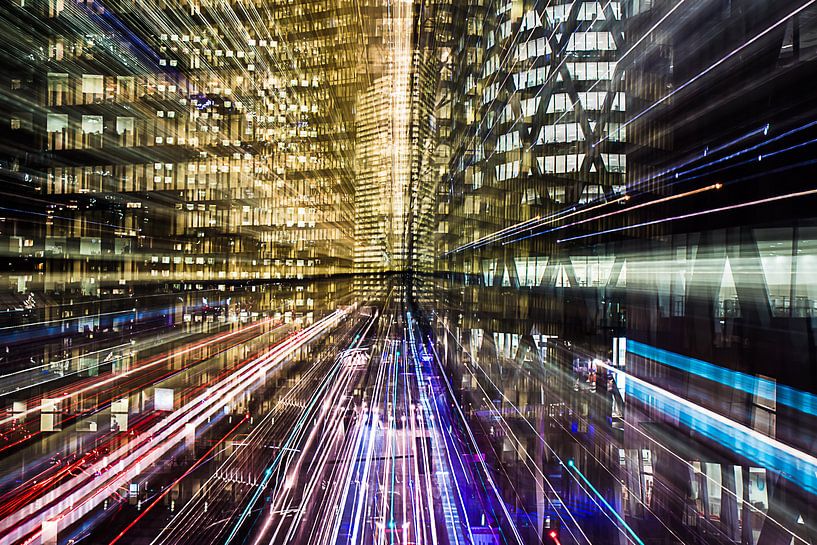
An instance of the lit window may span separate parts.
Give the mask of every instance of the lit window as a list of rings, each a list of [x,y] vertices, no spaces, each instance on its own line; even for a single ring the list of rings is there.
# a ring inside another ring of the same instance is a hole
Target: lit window
[[[47,114],[47,132],[60,132],[68,128],[68,114]]]
[[[88,74],[82,76],[82,92],[85,93],[99,94],[103,93],[103,75],[86,75]]]
[[[116,128],[117,134],[124,134],[126,131],[131,134],[134,130],[134,117],[117,117],[116,124]]]
[[[82,115],[82,129],[83,133],[88,134],[102,134],[103,130],[103,116],[87,115]]]

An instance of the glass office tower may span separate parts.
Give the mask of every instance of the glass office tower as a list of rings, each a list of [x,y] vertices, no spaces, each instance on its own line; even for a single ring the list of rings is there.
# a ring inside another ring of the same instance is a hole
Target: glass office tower
[[[456,84],[458,114],[455,126],[459,132],[451,164],[452,181],[452,217],[462,217],[463,224],[448,224],[452,239],[446,243],[447,253],[508,226],[547,215],[566,205],[596,203],[625,193],[626,158],[622,144],[626,139],[626,129],[620,128],[625,114],[624,70],[616,68],[619,49],[623,47],[622,14],[620,3],[575,2],[549,3],[545,10],[518,1],[485,6],[470,6],[459,29]]]
[[[165,278],[232,279],[298,277],[314,271],[329,273],[351,270],[354,127],[352,112],[356,94],[357,20],[352,5],[331,4],[307,19],[272,3],[226,6],[193,3],[188,11],[143,12],[137,4],[126,2],[119,6],[76,6],[59,2],[35,16],[39,3],[23,9],[48,28],[41,47],[31,52],[44,56],[29,90],[39,99],[31,127],[44,137],[44,152],[54,159],[32,182],[37,192],[63,208],[43,210],[54,217],[37,245],[46,256],[77,256],[77,266],[60,274],[47,269],[51,281],[80,282],[87,269],[104,260],[111,281]],[[103,199],[110,219],[95,206],[89,217],[83,210]],[[120,35],[121,24],[132,28],[133,35]],[[265,26],[252,23],[253,18],[266,20]]]
[[[817,182],[817,0],[7,0],[0,16],[0,544],[67,545],[82,543],[605,545],[817,545]]]

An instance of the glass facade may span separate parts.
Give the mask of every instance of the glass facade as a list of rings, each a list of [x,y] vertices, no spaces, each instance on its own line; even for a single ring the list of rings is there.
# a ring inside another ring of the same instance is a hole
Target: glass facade
[[[813,0],[184,0],[8,0],[0,15],[0,544],[146,543],[615,544],[815,545],[817,492],[817,185],[817,3]]]

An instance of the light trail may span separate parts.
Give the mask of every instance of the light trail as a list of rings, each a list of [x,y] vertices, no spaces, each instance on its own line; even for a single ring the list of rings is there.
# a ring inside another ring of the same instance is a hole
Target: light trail
[[[336,380],[337,375],[343,367],[344,362],[342,358],[338,358],[331,371],[324,376],[318,389],[314,394],[300,417],[292,428],[286,440],[281,447],[279,453],[265,471],[264,476],[230,532],[224,541],[225,545],[229,543],[235,538],[247,519],[258,499],[270,482],[274,472],[282,462],[283,452],[291,445],[299,444],[298,453],[308,451],[317,438],[318,426],[313,426],[302,443],[299,438],[302,433],[306,433],[306,427],[307,417],[313,414],[313,409],[317,408],[317,413],[314,417],[315,422],[326,421],[329,408],[334,408],[340,396],[345,389],[346,382]],[[301,455],[296,455],[294,469],[289,468],[289,463],[281,472],[286,475],[284,488],[287,492],[292,487],[297,476],[302,459]],[[271,520],[267,518],[259,533],[256,543],[265,532]],[[353,348],[359,345],[362,340],[362,335],[353,344]],[[301,512],[305,506],[301,505],[295,512]],[[276,530],[274,536],[280,529],[280,524]],[[374,322],[369,321],[368,328]],[[320,403],[323,398],[325,402]]]
[[[720,482],[714,480],[711,476],[704,473],[704,477],[708,480],[710,485],[721,489],[722,493],[732,495],[739,504],[743,504],[751,510],[777,526],[795,541],[806,543],[803,539],[776,519],[772,517],[766,512],[747,502],[735,492],[728,489]],[[637,434],[666,452],[692,471],[696,471],[691,462],[683,457],[666,445],[656,440],[637,425],[624,420],[623,424]],[[621,374],[627,376],[629,381],[630,375],[618,367],[608,365],[599,359],[601,367],[609,369],[614,374]],[[644,403],[655,408],[661,409],[660,397],[648,397]],[[671,411],[664,414],[675,420],[679,420],[676,413]],[[717,526],[714,530],[720,532],[722,536],[727,537]],[[586,353],[585,357],[592,358],[594,354]],[[599,461],[600,467],[607,468],[603,462]],[[629,385],[627,392],[632,395]],[[732,448],[732,444],[728,443],[727,447]],[[658,388],[661,393],[666,391]],[[692,407],[698,407],[693,402]]]
[[[53,403],[58,404],[62,402],[95,390],[102,386],[108,385],[119,381],[123,378],[160,365],[174,358],[188,354],[194,351],[247,332],[267,324],[273,323],[273,319],[267,318],[227,333],[221,334],[207,340],[195,343],[187,347],[164,356],[150,359],[143,363],[130,369],[101,380],[96,379],[90,384],[53,398]],[[0,425],[7,424],[15,420],[40,412],[42,407],[37,406],[0,420]]]
[[[486,370],[480,365],[475,357],[461,344],[457,338],[443,323],[442,326],[457,345],[494,389],[521,419],[557,461],[564,465],[563,460],[525,416],[523,412],[508,398],[503,389],[497,385]],[[561,496],[541,469],[534,463],[536,471],[548,486],[551,492],[565,508],[569,518],[573,522],[573,526],[588,544],[592,543]],[[502,411],[493,402],[492,397],[477,379],[476,384],[481,391],[485,399],[496,415],[500,416],[499,421],[504,427],[509,436],[514,438],[517,444],[522,444],[511,426],[502,415]],[[556,510],[555,512],[569,532],[573,535],[571,528]],[[476,374],[466,365],[462,366],[476,379]],[[526,463],[525,464],[532,476],[536,477],[534,473]],[[528,457],[531,456],[525,451]],[[574,478],[578,483],[578,478]]]
[[[0,379],[4,384],[5,392],[0,393],[0,395],[18,394],[32,388],[42,387],[56,381],[62,380],[68,377],[78,377],[84,372],[96,370],[105,365],[113,365],[122,362],[127,363],[128,358],[142,350],[150,350],[161,344],[167,344],[188,337],[191,333],[181,331],[169,334],[162,334],[156,335],[155,332],[166,330],[164,325],[139,330],[137,334],[133,335],[129,342],[87,352],[83,352],[86,346],[94,347],[98,345],[93,339],[83,342],[72,343],[71,349],[78,353],[72,356],[54,359],[42,364],[28,367],[3,375]],[[106,352],[112,357],[98,360],[92,365],[88,367],[75,366],[73,371],[56,370],[53,366],[80,362],[89,355],[102,354]],[[28,398],[27,402],[39,401],[42,395]],[[39,378],[40,373],[50,373],[49,378]],[[117,356],[112,356],[116,352],[120,352]],[[26,365],[18,360],[18,364]],[[76,388],[76,382],[71,385]]]
[[[502,513],[508,523],[518,544],[522,544],[523,540],[502,496],[488,467],[484,456],[479,458],[479,464],[482,469],[483,476],[490,486],[491,491],[502,509]],[[468,439],[473,453],[478,453],[480,450],[475,437],[466,417],[462,410],[461,404],[455,401],[454,405],[459,416],[459,423],[466,429]],[[439,375],[445,383],[448,393],[450,399],[456,400],[454,391],[435,346],[430,341],[429,343],[439,371]]]
[[[633,385],[627,389],[627,395],[639,400],[647,406],[655,407],[680,422],[684,427],[701,434],[727,447],[732,451],[767,468],[772,468],[779,472],[792,482],[812,493],[817,493],[817,458],[743,425],[720,414],[685,399],[622,370],[601,362],[601,366],[626,377],[626,383]]]
[[[509,237],[516,233],[529,230],[537,226],[550,223],[620,201],[625,202],[636,195],[635,191],[650,181],[671,175],[674,182],[667,187],[702,177],[703,175],[687,179],[684,176],[714,165],[736,158],[817,125],[817,121],[812,121],[726,156],[682,172],[676,172],[678,168],[697,161],[701,157],[695,156],[671,168],[629,185],[628,195],[584,208],[579,208],[575,205],[551,214],[543,218],[539,216],[507,227],[444,253],[443,258],[470,249],[475,249]],[[751,131],[740,137],[712,149],[704,148],[703,157],[716,153],[758,134],[768,135],[770,124]],[[768,158],[812,144],[817,140],[812,139],[780,150],[776,150],[761,154],[758,158],[728,166],[718,170],[726,170],[764,158]],[[608,216],[603,215],[504,242],[505,245],[597,219]],[[648,204],[643,204],[614,213],[627,212]]]
[[[475,491],[460,450],[460,444],[446,427],[451,418],[444,413],[439,392],[420,366],[426,368],[418,352],[414,330],[418,324],[411,318],[398,328],[396,314],[389,312],[380,321],[377,345],[380,349],[366,384],[372,399],[346,432],[331,423],[342,414],[343,394],[351,385],[355,367],[345,369],[341,375],[332,370],[325,376],[328,395],[315,400],[314,426],[305,428],[292,458],[271,479],[269,513],[247,539],[252,544],[293,542],[306,539],[315,544],[359,543],[369,541],[382,545],[408,541],[432,545],[445,542],[464,544],[475,538],[467,512],[465,490]],[[317,512],[335,513],[329,520],[308,522],[307,514]],[[253,496],[241,502],[243,512],[252,511]],[[236,540],[243,534],[232,525],[228,539]],[[437,535],[438,522],[445,524],[446,538]],[[440,520],[436,512],[442,508],[445,518]],[[345,353],[354,353],[354,343]],[[253,486],[253,492],[264,483]],[[348,533],[341,535],[342,526]]]
[[[580,208],[572,207],[564,211],[549,215],[544,218],[537,217],[509,227],[451,251],[449,253],[457,253],[466,249],[475,249],[503,239],[513,235],[518,232],[529,230],[577,215],[589,212],[610,205],[624,203],[628,201],[631,197],[626,195],[621,197],[586,208]],[[507,244],[523,239],[516,239],[502,244]]]
[[[768,124],[748,132],[728,142],[719,145],[710,150],[707,145],[700,154],[695,154],[655,174],[650,175],[646,177],[637,179],[630,184],[630,191],[637,190],[647,185],[652,181],[659,180],[666,176],[672,176],[671,179],[678,179],[677,169],[687,166],[698,161],[702,158],[723,151],[758,134],[768,135],[771,125],[767,123]],[[745,148],[731,154],[723,159],[730,159],[741,154],[746,150],[751,148]],[[764,145],[776,140],[771,138],[758,145]]]
[[[657,224],[670,222],[733,210],[785,200],[813,195],[817,193],[817,189],[795,192],[736,204],[699,211],[686,214],[649,221],[627,226],[610,229],[593,233],[585,234],[557,240],[557,243],[561,243],[597,236],[639,228]]]
[[[627,352],[636,356],[642,357],[705,379],[736,389],[748,394],[760,396],[767,399],[772,399],[793,409],[817,417],[817,396],[808,392],[794,388],[760,377],[729,369],[712,363],[648,345],[631,339],[627,339]]]
[[[324,375],[322,383],[328,385],[325,395],[320,389],[315,393],[314,401],[317,411],[312,420],[316,423],[307,437],[298,443],[298,453],[283,472],[285,476],[284,494],[275,494],[270,506],[270,515],[266,517],[260,529],[256,532],[252,543],[259,545],[266,542],[276,542],[276,537],[284,530],[283,540],[287,543],[294,541],[303,524],[305,511],[315,497],[320,480],[324,478],[331,455],[336,454],[336,446],[347,435],[342,426],[337,425],[336,420],[350,405],[352,398],[348,395],[352,387],[357,380],[358,373],[347,367],[346,353],[357,350],[368,336],[370,330],[377,321],[377,317],[373,317],[358,331],[347,350],[340,352],[329,372]],[[284,516],[280,518],[271,537],[267,536],[269,527],[273,524],[272,513],[285,510],[291,512],[293,516],[292,522],[288,523]],[[307,479],[299,500],[296,496],[298,480]],[[309,467],[307,471],[302,471],[302,465],[307,459],[307,453],[317,451],[316,455],[309,457]],[[288,505],[284,508],[283,501],[289,501]],[[310,413],[307,407],[305,415]]]
[[[365,459],[358,486],[353,497],[353,508],[350,518],[353,524],[352,531],[346,543],[353,544],[358,543],[358,536],[362,530],[362,522],[368,518],[363,514],[365,509],[373,502],[365,502],[369,491],[372,487],[370,483],[370,475],[374,470],[372,466],[374,452],[377,440],[377,430],[380,420],[381,411],[374,401],[380,398],[385,393],[387,385],[387,362],[392,353],[391,343],[384,341],[388,348],[382,351],[373,393],[368,419],[370,428]],[[394,324],[393,316],[391,315],[385,334],[389,334]],[[342,511],[336,524],[338,529],[335,533],[336,536],[342,521]]]
[[[714,480],[712,476],[702,473],[707,480],[708,485],[720,487],[722,492],[731,495],[737,502],[756,514],[775,524],[781,530],[790,536],[793,541],[808,545],[806,541],[790,529],[785,527],[781,522],[764,511],[753,505],[749,502],[744,501],[744,497],[738,497],[737,493],[730,490]],[[688,460],[682,457],[668,446],[662,443],[651,436],[637,426],[625,421],[624,424],[635,433],[665,452],[680,463],[690,471],[694,472],[696,471],[692,463]]]
[[[258,477],[254,472],[257,461],[256,452],[265,453],[279,432],[283,435],[290,433],[289,417],[297,417],[303,408],[298,401],[299,396],[303,395],[311,381],[321,379],[322,367],[317,365],[307,369],[302,380],[284,394],[262,419],[251,433],[211,475],[170,523],[156,537],[153,542],[165,544],[182,542],[187,538],[198,539],[200,535],[199,529],[203,526],[207,528],[223,526],[231,521],[237,514],[232,502],[226,502],[225,509],[232,510],[232,515],[223,520],[219,513],[211,508],[208,512],[208,504],[219,505],[219,496],[224,494],[231,488],[241,485],[248,492],[235,498],[235,505],[240,505],[249,498],[254,486],[258,484]],[[207,519],[216,516],[221,519],[206,525]],[[298,449],[284,449],[278,448],[278,452],[294,452]],[[217,535],[209,537],[215,540],[219,538],[222,530],[218,530]],[[310,392],[310,399],[314,392]]]
[[[82,410],[62,420],[62,425],[70,423],[79,423],[81,419],[93,416],[112,404],[117,399],[126,398],[130,395],[145,388],[146,383],[155,384],[193,368],[204,360],[215,357],[241,344],[251,342],[251,338],[242,335],[237,337],[229,337],[230,344],[218,347],[216,352],[211,352],[199,358],[188,361],[185,365],[178,369],[163,370],[161,375],[151,375],[145,372],[139,376],[135,374],[120,382],[105,384],[106,388],[100,389],[95,395],[103,397],[93,407]],[[16,447],[42,434],[41,430],[27,434],[20,440],[0,447],[0,452]],[[63,388],[53,393],[34,397],[35,408],[40,407],[39,400],[49,395],[54,396],[62,396],[69,395]],[[71,385],[75,389],[85,390],[87,385],[93,385],[98,383],[98,378],[93,378]],[[257,338],[273,334],[286,328],[288,324],[281,324],[271,329],[252,338]],[[250,326],[237,331],[241,333],[251,333],[255,328]],[[144,365],[133,369],[133,373],[153,365]],[[163,356],[153,356],[146,361],[151,362]],[[114,378],[124,377],[124,374],[113,374]],[[169,358],[175,358],[175,354],[171,352]],[[132,428],[137,425],[133,423]]]
[[[566,467],[567,467],[577,474],[585,485],[591,489],[595,495],[616,518],[626,530],[639,545],[645,545],[643,541],[626,522],[617,511],[592,484],[587,478],[576,466],[573,460],[569,459],[567,462]]]
[[[653,103],[640,112],[621,124],[616,133],[617,134],[622,130],[674,96],[705,76],[748,47],[770,33],[778,27],[788,22],[794,17],[814,4],[817,0],[809,0],[745,42],[699,73]],[[596,146],[610,138],[609,134],[596,141],[593,145]]]
[[[254,387],[265,373],[279,364],[302,346],[335,325],[347,312],[338,310],[276,346],[265,355],[250,362],[221,380],[219,384],[195,398],[138,438],[139,446],[128,444],[109,454],[110,464],[96,463],[87,475],[80,476],[60,486],[49,494],[49,501],[41,505],[28,505],[15,514],[0,521],[0,544],[5,545],[27,537],[34,543],[39,539],[40,532],[37,528],[42,520],[54,520],[60,529],[69,526],[80,519],[103,501],[123,483],[132,479],[157,460],[184,437],[184,433],[201,425],[223,408],[224,404]],[[36,518],[29,518],[36,513]]]
[[[765,152],[744,160],[693,176],[686,177],[683,181],[692,181],[718,173],[744,166],[756,164],[770,159],[817,143],[817,138],[813,138],[786,147]],[[815,160],[812,159],[788,164],[777,168],[759,172],[753,175],[745,176],[736,180],[730,180],[729,184],[735,183],[739,181],[756,178],[760,176],[771,177],[771,175],[778,172],[782,172],[804,166],[814,164]]]
[[[62,420],[62,426],[71,422],[77,424],[83,419],[92,417],[111,405],[117,399],[126,399],[133,393],[144,389],[146,383],[155,385],[174,376],[184,372],[207,360],[229,351],[239,345],[254,341],[241,337],[230,339],[231,344],[219,347],[215,353],[210,353],[199,359],[195,359],[178,369],[164,370],[161,375],[148,375],[128,378],[124,382],[111,386],[108,390],[102,389],[96,395],[103,397],[92,408],[82,410]],[[40,431],[28,433],[25,437],[13,443],[4,445],[0,450],[1,452],[24,443],[43,433]],[[141,420],[131,424],[131,434],[139,430],[139,426],[145,421]],[[280,326],[261,334],[260,337],[273,334],[284,327]],[[193,392],[201,390],[201,388],[192,388]],[[62,395],[64,391],[60,390],[56,395]],[[86,383],[79,383],[80,387]],[[89,382],[94,383],[92,378]],[[183,397],[188,394],[182,393]],[[259,335],[253,338],[258,339]],[[39,400],[38,396],[35,401]]]
[[[113,545],[119,541],[165,497],[185,478],[204,462],[219,447],[241,426],[250,418],[246,415],[236,424],[192,465],[179,477],[169,484],[158,496],[154,498],[153,502],[147,507],[114,538],[110,541],[108,545]]]
[[[608,466],[608,464],[593,452],[570,430],[563,425],[555,416],[551,416],[551,421],[558,425],[568,436],[572,437],[584,452],[588,456],[594,460],[599,468],[603,469],[613,479],[621,479]],[[639,505],[647,512],[654,516],[664,529],[680,543],[685,543],[683,539],[674,531],[668,526],[666,522],[659,517],[655,510],[650,507],[645,500],[637,496],[633,497]],[[588,420],[579,415],[574,412],[572,416],[578,420],[583,422],[589,426],[593,425]],[[635,475],[633,472],[623,469],[625,476],[631,479],[638,479],[641,475]],[[612,442],[615,440],[611,437],[604,439]],[[608,515],[607,517],[611,522],[616,523]],[[601,508],[597,500],[593,501]],[[633,540],[628,537],[628,540]],[[622,485],[624,483],[622,478]]]
[[[534,237],[579,225],[593,221],[597,221],[612,216],[624,213],[629,213],[635,210],[663,203],[677,199],[689,197],[712,190],[720,190],[724,185],[720,183],[710,185],[682,193],[661,198],[642,203],[623,209],[584,219],[568,224],[563,225],[544,231],[532,234],[509,241],[503,242],[503,246]]]

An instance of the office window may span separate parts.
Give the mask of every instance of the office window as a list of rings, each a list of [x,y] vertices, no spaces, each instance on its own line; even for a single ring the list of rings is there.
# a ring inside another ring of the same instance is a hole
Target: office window
[[[102,134],[103,130],[103,116],[87,115],[82,115],[82,132],[86,134]]]
[[[68,87],[69,77],[67,73],[58,73],[48,72],[47,77],[48,81],[47,85],[48,97],[47,96],[48,105],[60,106],[67,103],[68,95]]]
[[[136,90],[135,78],[131,76],[119,76],[117,79],[117,94],[118,100],[125,101],[135,100],[135,88]]]
[[[626,172],[626,155],[622,154],[601,154],[604,163],[609,173],[610,172],[615,172],[622,173]]]
[[[574,142],[584,137],[582,132],[581,132],[577,123],[568,123],[564,124],[547,125],[540,130],[540,134],[537,143],[557,143]]]
[[[116,132],[120,137],[120,145],[125,146],[131,146],[135,145],[135,119],[132,117],[116,117]]]
[[[564,155],[537,157],[536,159],[541,171],[545,173],[565,173],[577,171],[582,165],[584,158],[584,154],[576,155]]]
[[[68,114],[47,114],[47,132],[58,132],[66,130],[68,127]]]
[[[49,0],[48,4],[49,8],[49,17],[55,17],[59,15],[64,9],[64,0]]]
[[[752,402],[752,427],[759,432],[770,437],[775,437],[776,431],[776,399],[777,395],[776,382],[775,378],[759,375],[756,384]]]
[[[32,130],[33,124],[33,115],[30,113],[21,112],[12,115],[10,122],[10,128],[13,130],[17,130],[21,129],[26,130]]]
[[[88,74],[82,76],[82,92],[84,93],[99,94],[103,93],[103,75],[86,75]]]
[[[134,130],[134,117],[117,117],[116,128],[117,134],[125,134],[126,131],[132,133]]]

